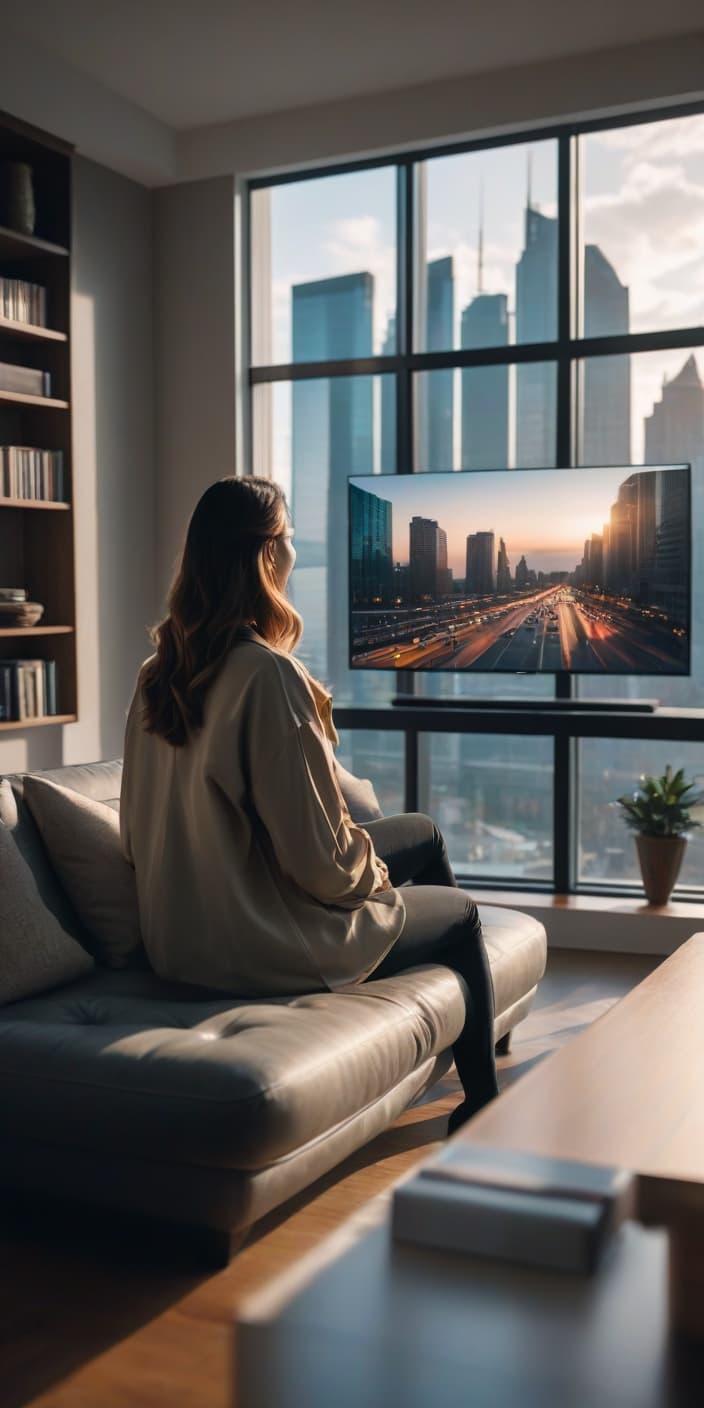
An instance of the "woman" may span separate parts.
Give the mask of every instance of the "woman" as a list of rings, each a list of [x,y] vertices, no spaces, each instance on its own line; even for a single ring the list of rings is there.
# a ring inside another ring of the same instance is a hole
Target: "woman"
[[[335,776],[331,698],[293,656],[303,624],[284,593],[295,558],[284,495],[271,481],[250,477],[222,479],[208,488],[193,513],[165,619],[153,632],[156,652],[141,669],[127,724],[121,804],[122,847],[136,871],[142,932],[150,963],[163,977],[219,988],[241,997],[292,994],[379,978],[425,962],[449,963],[469,986],[471,1018],[453,1049],[466,1098],[450,1119],[453,1129],[497,1093],[493,1043],[493,997],[476,906],[456,885],[440,833],[427,816],[398,816],[360,827],[352,823]]]

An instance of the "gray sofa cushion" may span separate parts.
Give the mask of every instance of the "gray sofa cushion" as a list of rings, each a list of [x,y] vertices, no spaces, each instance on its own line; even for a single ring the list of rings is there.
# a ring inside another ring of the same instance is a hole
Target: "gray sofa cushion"
[[[5,1138],[101,1148],[105,1155],[128,1149],[133,1157],[244,1169],[265,1167],[350,1119],[455,1040],[465,1020],[465,998],[461,980],[447,968],[435,967],[354,988],[286,999],[242,1002],[184,985],[166,984],[150,973],[96,971],[95,977],[40,999],[21,1002],[0,1011],[0,1100]]]
[[[335,757],[335,770],[340,789],[353,821],[361,825],[381,818],[383,814],[371,780],[358,778],[351,773]]]
[[[120,839],[119,816],[111,806],[42,776],[28,775],[24,781],[24,794],[57,874],[70,900],[91,938],[94,955],[110,967],[125,967],[132,953],[141,946],[137,892],[134,870],[123,857]]]
[[[58,879],[24,795],[25,774],[8,774],[0,784],[0,821],[11,828],[16,845],[32,871],[41,900],[66,931],[73,935],[88,952],[92,951],[93,942]],[[69,766],[33,773],[32,776],[53,781],[108,804],[119,795],[122,769],[121,760],[101,763]]]
[[[150,973],[97,971],[86,980],[48,996],[15,1004],[0,1011],[0,1096],[6,1135],[26,1140],[40,1132],[44,1141],[118,1152],[128,1147],[134,1157],[245,1169],[260,1169],[325,1136],[397,1085],[456,1040],[465,1020],[466,994],[460,978],[449,968],[425,965],[403,974],[332,992],[276,1000],[236,1001],[222,994],[162,981]],[[544,928],[533,918],[489,907],[480,909],[492,974],[503,1005],[510,1006],[532,991],[545,966]]]
[[[92,969],[92,960],[71,934],[45,905],[39,893],[32,871],[17,847],[10,827],[0,821],[0,1004],[10,1002],[69,982]],[[0,783],[0,789],[8,785]]]

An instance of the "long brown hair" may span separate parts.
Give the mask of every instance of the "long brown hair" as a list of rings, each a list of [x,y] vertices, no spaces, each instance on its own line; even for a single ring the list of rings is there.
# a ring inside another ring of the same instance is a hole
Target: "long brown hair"
[[[202,726],[206,696],[242,627],[252,625],[268,644],[286,652],[293,650],[302,633],[302,621],[278,584],[273,551],[275,539],[287,531],[290,518],[282,489],[268,479],[227,477],[212,484],[203,494],[192,514],[180,563],[169,592],[167,617],[150,631],[157,650],[142,673],[145,728],[177,747]]]

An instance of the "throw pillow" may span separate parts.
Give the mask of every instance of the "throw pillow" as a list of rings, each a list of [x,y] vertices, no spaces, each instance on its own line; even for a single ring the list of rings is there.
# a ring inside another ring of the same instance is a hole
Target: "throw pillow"
[[[40,993],[82,976],[93,967],[93,959],[63,927],[42,901],[32,872],[16,845],[9,827],[0,822],[0,1005]]]
[[[383,814],[372,783],[367,779],[359,779],[344,768],[337,758],[335,758],[335,770],[340,789],[353,821],[362,826],[367,822],[380,819]]]
[[[122,855],[119,815],[111,806],[49,780],[29,775],[24,778],[24,794],[59,880],[92,940],[92,951],[97,959],[111,967],[126,967],[130,956],[141,944],[135,872]]]

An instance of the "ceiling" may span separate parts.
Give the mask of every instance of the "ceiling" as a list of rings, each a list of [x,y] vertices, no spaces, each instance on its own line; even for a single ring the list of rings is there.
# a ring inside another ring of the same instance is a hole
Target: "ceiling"
[[[40,45],[174,129],[185,129],[511,66],[701,30],[704,24],[701,0],[527,0],[297,0],[100,0],[0,0],[4,24],[28,41]]]

